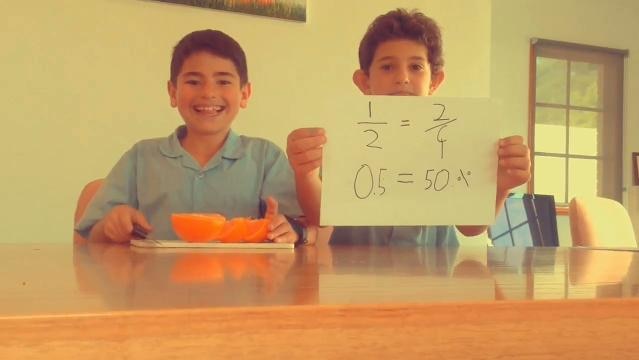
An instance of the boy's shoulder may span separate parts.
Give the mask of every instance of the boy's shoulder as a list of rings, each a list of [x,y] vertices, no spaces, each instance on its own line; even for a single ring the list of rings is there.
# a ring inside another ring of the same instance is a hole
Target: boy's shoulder
[[[176,157],[180,155],[179,147],[180,148],[179,142],[175,136],[173,134],[163,137],[150,138],[139,140],[133,144],[128,152],[137,157],[154,157],[160,154],[170,157]]]
[[[169,148],[173,146],[172,136],[167,137],[161,137],[142,139],[137,141],[132,147],[140,150],[151,149],[157,149],[158,147],[163,148]]]
[[[165,143],[169,141],[170,140],[165,137],[159,137],[155,138],[150,138],[138,140],[133,146],[136,147],[143,147],[156,146]]]
[[[231,132],[222,151],[228,158],[239,158],[243,154],[247,154],[251,157],[256,158],[275,158],[280,156],[285,153],[280,147],[270,140],[263,138],[237,134],[238,133]],[[139,156],[146,156],[159,153],[165,156],[172,157],[176,157],[183,154],[179,141],[175,135],[173,133],[167,137],[162,137],[143,139],[136,142],[132,147],[131,151],[135,153]]]
[[[244,146],[259,146],[264,147],[275,148],[279,149],[279,147],[273,142],[267,139],[259,137],[256,137],[238,134],[237,137],[240,143]]]
[[[259,137],[255,137],[244,135],[237,135],[236,139],[237,147],[241,149],[242,151],[250,153],[254,155],[259,154],[269,155],[274,156],[284,153],[280,147],[270,140],[263,138]]]

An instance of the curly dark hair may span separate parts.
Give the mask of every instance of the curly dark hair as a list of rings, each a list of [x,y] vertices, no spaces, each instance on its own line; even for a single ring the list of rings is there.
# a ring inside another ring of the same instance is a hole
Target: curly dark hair
[[[243,86],[248,82],[248,73],[245,53],[239,44],[232,38],[223,32],[216,30],[207,29],[189,33],[179,41],[173,50],[170,68],[170,80],[174,85],[185,60],[191,55],[200,51],[204,51],[229,60],[233,62],[240,77],[240,85]]]
[[[379,16],[370,24],[365,34],[360,43],[359,50],[359,57],[360,69],[368,74],[371,65],[376,51],[380,44],[387,41],[401,39],[413,40],[424,44],[427,50],[428,61],[430,65],[432,77],[442,70],[444,64],[441,32],[437,23],[431,18],[416,10],[408,11],[405,9],[399,8]]]

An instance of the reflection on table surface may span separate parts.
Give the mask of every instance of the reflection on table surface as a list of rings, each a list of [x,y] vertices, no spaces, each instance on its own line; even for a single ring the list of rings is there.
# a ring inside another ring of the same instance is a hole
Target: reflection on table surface
[[[635,358],[639,329],[639,302],[637,298],[637,252],[555,248],[455,248],[315,246],[272,252],[146,250],[121,245],[85,244],[74,245],[0,245],[2,264],[0,268],[0,358],[81,358],[245,358],[337,359],[354,358],[426,358],[437,356],[448,359],[493,358],[576,358]]]
[[[0,245],[5,258],[2,273],[3,284],[0,289],[1,316],[108,312],[126,310],[145,310],[258,306],[384,304],[416,304],[450,302],[481,302],[501,300],[581,299],[632,297],[638,296],[639,252],[596,250],[573,248],[429,248],[419,247],[311,246],[290,250],[250,251],[166,249],[145,249],[113,244],[84,243],[82,244]]]

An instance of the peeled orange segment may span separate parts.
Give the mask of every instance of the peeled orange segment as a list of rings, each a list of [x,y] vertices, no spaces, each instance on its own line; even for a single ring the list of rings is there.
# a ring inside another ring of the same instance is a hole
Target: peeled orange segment
[[[225,243],[242,242],[247,234],[248,225],[249,219],[241,217],[237,217],[227,221],[222,230],[215,238],[215,239]]]
[[[171,216],[173,228],[178,237],[187,242],[203,242],[218,241],[227,243],[242,242],[258,243],[267,241],[267,236],[271,219],[254,219],[242,217],[238,217],[228,220],[222,215],[215,213],[176,213]]]
[[[247,233],[244,239],[245,242],[256,243],[263,242],[267,242],[267,236],[269,229],[270,220],[266,219],[260,219],[258,220],[249,220],[247,227]]]
[[[175,232],[182,240],[190,242],[207,242],[211,241],[217,237],[224,227],[226,221],[225,217],[219,214],[177,213],[171,215],[172,226]]]

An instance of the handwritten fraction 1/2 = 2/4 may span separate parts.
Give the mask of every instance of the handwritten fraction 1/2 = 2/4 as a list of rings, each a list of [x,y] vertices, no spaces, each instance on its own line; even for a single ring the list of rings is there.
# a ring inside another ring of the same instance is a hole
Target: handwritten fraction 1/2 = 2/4
[[[424,130],[425,133],[436,131],[436,139],[440,144],[441,148],[440,153],[440,158],[444,159],[444,144],[446,141],[443,137],[442,131],[450,124],[458,120],[455,118],[451,119],[447,117],[443,117],[446,111],[446,105],[440,103],[436,103],[432,105],[440,110],[438,117],[431,119],[436,124]],[[366,145],[366,147],[374,149],[383,149],[379,137],[379,130],[372,127],[376,125],[388,125],[388,121],[376,121],[372,120],[373,116],[372,109],[372,102],[368,101],[368,107],[369,117],[371,120],[365,121],[358,121],[357,124],[368,127],[361,132],[365,133],[369,133],[373,136]],[[411,126],[411,119],[401,119],[399,126],[402,127],[407,127]]]

